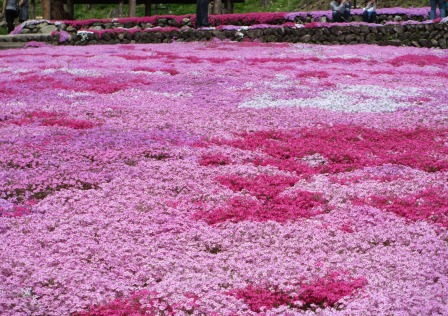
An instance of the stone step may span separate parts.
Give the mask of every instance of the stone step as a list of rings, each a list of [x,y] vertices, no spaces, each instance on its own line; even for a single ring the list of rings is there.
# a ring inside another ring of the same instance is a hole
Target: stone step
[[[0,42],[19,42],[38,41],[45,41],[52,38],[50,34],[11,34],[7,35],[0,35]]]
[[[22,48],[28,43],[24,42],[1,42],[0,40],[0,49],[7,49],[18,48]]]
[[[52,42],[53,40],[50,34],[11,34],[7,35],[0,35],[0,49],[22,48],[29,42],[35,41],[36,42]]]

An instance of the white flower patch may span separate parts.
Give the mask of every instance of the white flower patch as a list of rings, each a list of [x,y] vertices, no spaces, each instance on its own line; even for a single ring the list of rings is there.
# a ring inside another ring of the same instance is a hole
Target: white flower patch
[[[65,72],[74,75],[78,76],[91,77],[97,77],[101,75],[97,72],[83,69],[61,68],[57,68],[59,69],[46,69],[42,71],[45,74],[52,74],[58,72]]]
[[[2,68],[4,69],[0,69],[0,73],[5,72],[10,72],[16,74],[28,73],[30,71],[26,69],[18,69],[6,68]]]
[[[305,107],[318,108],[335,111],[350,112],[354,113],[361,112],[373,112],[377,113],[384,112],[392,112],[400,108],[413,106],[413,103],[401,101],[396,101],[396,97],[413,97],[420,96],[419,90],[415,88],[410,88],[405,91],[370,85],[361,85],[357,86],[347,85],[338,85],[336,89],[323,92],[319,95],[313,98],[299,99],[274,99],[270,94],[264,94],[239,105],[240,108],[255,108],[278,107]]]
[[[318,153],[314,153],[316,154],[306,156],[301,159],[303,161],[308,165],[311,167],[315,167],[320,166],[326,164],[328,164],[328,162],[326,158]]]
[[[285,74],[276,74],[275,77],[276,81],[277,80],[283,81],[286,80],[290,78],[290,76]]]
[[[30,105],[29,104],[23,101],[11,100],[13,101],[7,102],[6,102],[5,106],[15,108],[15,110],[16,110],[20,109],[25,108]]]
[[[190,70],[190,75],[195,76],[201,76],[204,74],[200,71],[192,70],[191,72]]]
[[[78,30],[77,35],[81,36],[81,41],[89,40],[88,39],[89,34],[94,34],[94,32],[88,31],[79,31]]]
[[[251,88],[255,88],[256,86],[257,85],[253,82],[246,82],[238,86],[236,86],[228,87],[227,90],[230,91],[238,91],[242,89]]]
[[[163,76],[171,76],[171,74],[167,71],[159,70],[155,71],[147,70],[136,70],[134,71],[130,71],[134,74],[151,74],[152,76],[156,75]]]
[[[181,91],[177,93],[159,92],[153,92],[154,95],[163,96],[169,98],[178,99],[176,98],[187,97],[191,97],[194,95],[190,93],[186,93]]]
[[[244,36],[245,35],[241,32],[237,32],[236,31],[235,36],[239,38],[243,38]]]
[[[325,56],[325,51],[323,47],[316,45],[312,45],[300,43],[296,43],[291,45],[291,49],[287,51],[288,53],[292,52],[296,52],[296,54],[300,54],[304,56],[304,57],[309,56],[313,56],[321,58]],[[328,48],[326,47],[325,47],[326,50]]]
[[[281,100],[281,104],[280,102],[279,104],[280,100],[275,100],[268,94],[257,95],[254,99],[242,103],[237,107],[242,108],[261,108],[278,107],[285,106],[285,100]],[[293,105],[289,105],[287,106],[291,106]]]
[[[264,85],[269,88],[274,89],[283,89],[285,88],[285,84],[289,84],[290,80],[290,78],[288,75],[280,74],[276,74],[273,82],[264,82]]]
[[[156,72],[147,71],[143,70],[139,70],[137,71],[132,71],[133,74],[153,74]],[[159,74],[161,74],[160,70],[159,72],[158,70]]]
[[[78,99],[77,98],[83,97],[90,96],[94,93],[88,92],[73,92],[68,94],[64,93],[58,93],[58,96],[62,97]]]

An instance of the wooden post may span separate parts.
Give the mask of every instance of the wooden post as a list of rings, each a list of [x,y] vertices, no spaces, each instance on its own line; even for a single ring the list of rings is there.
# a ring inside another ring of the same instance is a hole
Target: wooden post
[[[69,19],[74,20],[74,0],[67,0],[67,9],[69,17]]]
[[[151,0],[145,0],[145,16],[151,16],[151,4],[152,6]]]
[[[220,0],[214,0],[213,3],[213,11],[212,9],[213,14],[222,14],[222,1]]]
[[[135,17],[136,13],[136,0],[129,0],[129,17]]]
[[[233,12],[233,1],[231,0],[226,0],[225,6],[225,10],[226,9],[224,13],[227,14],[232,14]]]
[[[51,18],[51,0],[42,0],[41,5],[42,3],[42,11],[43,19],[50,20]]]
[[[123,16],[123,10],[124,4],[124,0],[119,0],[119,9],[118,14],[121,19]]]
[[[30,19],[33,20],[36,18],[36,9],[35,0],[31,0],[30,3]]]

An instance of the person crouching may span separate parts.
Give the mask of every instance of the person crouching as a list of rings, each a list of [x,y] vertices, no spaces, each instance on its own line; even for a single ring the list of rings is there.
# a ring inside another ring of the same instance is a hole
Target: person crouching
[[[330,6],[332,10],[332,21],[335,22],[349,22],[351,3],[347,0],[335,0],[330,3]]]

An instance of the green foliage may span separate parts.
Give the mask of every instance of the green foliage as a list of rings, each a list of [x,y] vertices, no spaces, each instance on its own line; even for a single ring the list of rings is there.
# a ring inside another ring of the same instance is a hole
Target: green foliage
[[[180,15],[189,14],[195,14],[196,12],[196,5],[193,4],[185,5],[167,4],[169,5],[165,5],[166,9],[161,9],[156,7],[155,10],[153,8],[153,15],[168,14]],[[144,14],[144,9],[143,12]]]
[[[242,3],[234,3],[234,13],[263,12],[284,12],[301,11],[324,10],[328,9],[330,0],[246,0]],[[75,7],[75,19],[79,20],[95,18],[99,19],[103,18],[118,17],[119,5],[109,5],[103,4],[85,5],[77,4]],[[171,14],[176,15],[191,14],[195,14],[196,10],[196,5],[166,4],[168,5],[152,5],[151,12],[152,15],[162,15]],[[378,7],[415,7],[428,6],[430,3],[423,3],[417,0],[378,0]],[[145,8],[143,4],[136,7],[136,16],[145,16]],[[42,11],[40,5],[40,1],[36,1],[36,17],[42,16]],[[123,5],[123,17],[128,17],[128,5]],[[358,8],[364,1],[362,0],[356,0]],[[4,2],[0,0],[0,5]]]
[[[288,12],[299,11],[328,10],[329,4],[331,0],[246,0],[242,3],[234,3],[234,13],[261,12]],[[118,12],[118,5],[101,5],[97,4],[90,7],[87,5],[75,5],[75,19],[102,18],[110,18],[113,11]],[[153,5],[151,11],[152,15],[160,15],[171,14],[176,15],[191,14],[195,14],[196,10],[196,5],[166,4],[168,5]],[[378,0],[378,7],[415,7],[428,6],[430,2],[424,3],[418,0]],[[143,4],[136,7],[136,16],[145,16],[145,9]],[[128,5],[123,6],[123,17],[128,16]],[[357,8],[363,5],[364,0],[356,0]]]
[[[119,5],[113,5],[103,4],[85,5],[79,4],[75,6],[75,19],[80,20],[84,19],[99,18],[97,19],[106,18],[119,17]],[[151,15],[162,15],[171,14],[175,15],[190,14],[195,13],[196,9],[196,5],[152,5],[151,10]],[[136,5],[136,16],[139,17],[145,16],[145,5]],[[129,11],[127,5],[124,5],[123,8],[122,17],[127,17]]]
[[[287,12],[296,11],[298,7],[303,6],[304,0],[245,0],[245,3],[236,3],[234,7],[236,13],[259,12]]]
[[[234,13],[261,12],[281,12],[294,11],[302,4],[303,0],[245,0],[245,3],[236,3],[234,6]],[[103,5],[97,4],[92,6],[84,5],[75,5],[75,18],[78,19],[101,18],[108,18],[118,13],[118,5]],[[192,4],[187,5],[177,4],[169,4],[165,5],[152,5],[151,12],[152,15],[158,15],[171,14],[176,15],[191,14],[195,14],[196,10],[196,5]],[[144,5],[138,5],[136,8],[136,16],[145,16],[145,9]],[[123,8],[123,15],[124,17],[128,16],[128,7],[126,4]],[[265,2],[265,6],[261,4]]]
[[[75,4],[74,12],[75,14],[75,19],[78,20],[86,19],[90,19],[94,18],[99,19],[109,18],[113,10],[118,10],[118,5],[97,4],[91,5]],[[123,8],[123,16],[128,16],[128,7],[126,4]]]

